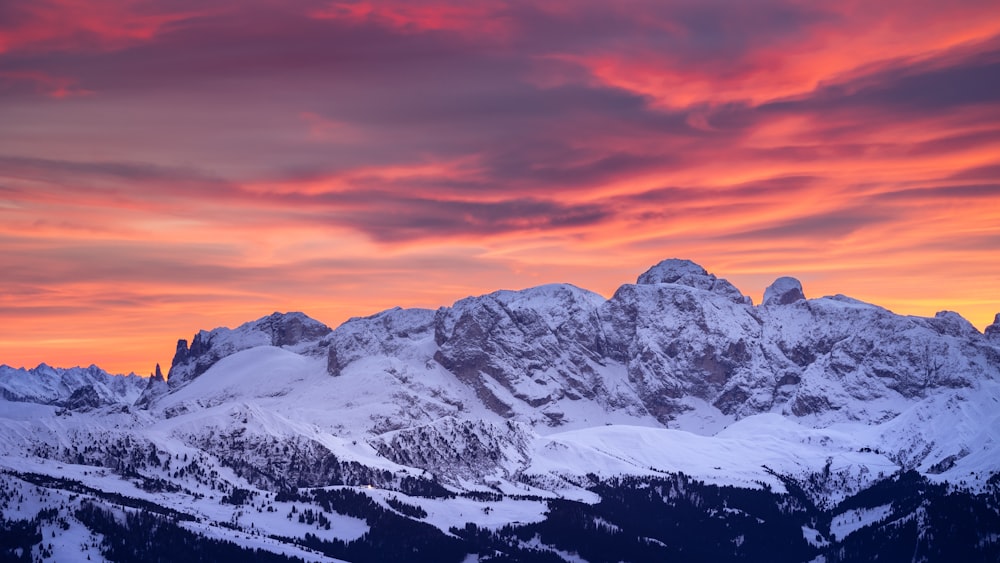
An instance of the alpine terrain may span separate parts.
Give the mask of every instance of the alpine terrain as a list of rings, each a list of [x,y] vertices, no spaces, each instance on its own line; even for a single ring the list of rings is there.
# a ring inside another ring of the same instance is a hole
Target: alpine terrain
[[[618,289],[610,299],[565,283],[470,297],[438,310],[392,309],[331,328],[301,313],[273,314],[235,328],[216,328],[179,341],[167,376],[113,376],[97,368],[0,368],[0,560],[38,560],[493,561],[1000,561],[1000,318],[982,333],[956,313],[944,311],[931,318],[905,316],[841,295],[810,299],[797,279],[779,277],[756,305],[736,287],[689,261],[669,258]]]

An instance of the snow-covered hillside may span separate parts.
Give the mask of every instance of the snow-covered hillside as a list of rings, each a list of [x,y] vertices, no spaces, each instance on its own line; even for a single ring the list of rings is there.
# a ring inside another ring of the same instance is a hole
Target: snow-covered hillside
[[[971,495],[996,495],[1000,465],[1000,322],[982,334],[954,312],[942,312],[932,318],[907,317],[840,295],[809,300],[797,279],[778,278],[758,306],[731,284],[687,260],[665,260],[606,298],[565,283],[471,297],[435,311],[394,309],[348,321],[334,330],[300,313],[274,314],[232,329],[201,330],[190,342],[180,340],[167,379],[111,376],[96,368],[0,368],[0,465],[4,519],[10,522],[58,507],[79,544],[99,543],[94,521],[150,510],[178,518],[189,532],[284,556],[345,555],[372,539],[374,514],[390,513],[473,545],[487,541],[456,533],[469,522],[499,533],[503,525],[547,527],[558,499],[604,508],[611,481],[634,493],[635,480],[682,488],[717,487],[775,496],[796,515],[803,553],[818,554],[836,544],[835,534],[865,537],[852,518],[900,513],[881,506],[836,512],[876,487],[915,470],[925,496],[937,486],[961,487]],[[513,549],[572,559],[570,551],[527,537]],[[832,537],[802,540],[801,529]],[[342,510],[318,510],[337,497]],[[293,505],[315,505],[308,519]]]

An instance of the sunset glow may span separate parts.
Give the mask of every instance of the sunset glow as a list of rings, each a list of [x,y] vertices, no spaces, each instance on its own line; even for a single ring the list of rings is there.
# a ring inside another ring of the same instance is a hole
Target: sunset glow
[[[982,330],[1000,310],[1000,7],[995,1],[800,2],[796,0],[572,2],[285,2],[13,0],[0,5],[0,363],[16,366],[97,364],[110,371],[149,373],[156,362],[169,366],[175,342],[201,329],[235,325],[278,311],[302,311],[330,325],[395,306],[437,308],[469,295],[565,281],[609,295],[653,264],[669,256],[692,259],[759,301],[764,288],[779,275],[797,276],[810,298],[839,292],[910,315],[954,309]]]

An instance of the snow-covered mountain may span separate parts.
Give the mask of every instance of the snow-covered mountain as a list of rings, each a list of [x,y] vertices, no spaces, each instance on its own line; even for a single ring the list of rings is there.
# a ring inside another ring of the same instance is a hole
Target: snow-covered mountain
[[[167,378],[120,377],[92,368],[18,370],[0,367],[0,500],[6,525],[57,508],[50,527],[80,544],[110,543],[109,520],[131,531],[127,514],[159,513],[205,548],[206,537],[291,557],[369,559],[380,534],[397,526],[457,547],[453,553],[405,544],[426,559],[459,557],[571,560],[605,559],[600,546],[573,544],[560,511],[569,510],[633,557],[663,557],[691,537],[642,535],[611,499],[632,505],[651,487],[661,490],[663,509],[672,514],[722,494],[721,505],[704,504],[702,517],[728,522],[735,559],[755,559],[755,537],[734,522],[754,512],[736,505],[783,507],[769,519],[797,530],[791,557],[844,559],[869,532],[907,542],[911,521],[921,536],[943,537],[932,523],[948,495],[964,495],[997,514],[1000,465],[1000,318],[982,334],[954,312],[911,318],[840,295],[810,300],[795,278],[777,278],[756,306],[733,285],[687,260],[669,259],[654,266],[608,299],[568,284],[473,296],[437,310],[395,309],[346,322],[334,330],[302,313],[274,314],[232,329],[218,328],[179,342]],[[998,532],[984,512],[974,522],[980,555],[997,553]],[[900,492],[896,500],[872,506],[884,490]],[[90,550],[92,556],[121,557],[107,546]],[[74,549],[32,543],[35,553]],[[38,517],[34,529],[49,533],[47,521]],[[928,558],[944,544],[926,544]]]
[[[138,398],[148,384],[146,379],[132,374],[125,376],[111,375],[94,365],[88,367],[54,368],[43,363],[33,369],[15,368],[0,364],[0,398],[7,401],[53,405],[78,410],[85,410],[113,404],[130,404]]]

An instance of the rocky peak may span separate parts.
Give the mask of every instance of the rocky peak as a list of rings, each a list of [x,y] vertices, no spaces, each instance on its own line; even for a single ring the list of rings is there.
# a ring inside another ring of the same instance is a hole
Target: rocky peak
[[[683,259],[671,258],[662,261],[650,268],[638,277],[637,284],[677,283],[683,285],[697,286],[701,279],[706,278],[714,280],[715,276],[710,274],[701,266],[689,260]]]
[[[189,353],[188,343],[186,339],[178,339],[176,346],[174,355],[171,362],[171,366],[168,372],[168,378],[174,376],[174,368],[182,364],[186,363]]]
[[[318,340],[330,333],[331,329],[326,325],[300,312],[293,312],[285,313],[275,312],[270,315],[248,324],[240,327],[259,331],[271,335],[271,344],[278,347],[287,346]]]
[[[167,378],[173,380],[179,375],[178,369],[183,365],[187,364],[188,360],[191,355],[188,345],[188,341],[185,339],[178,339],[174,356],[171,362],[171,367],[169,368]],[[198,335],[196,335],[194,340],[198,340]]]
[[[985,328],[985,336],[990,340],[994,342],[1000,343],[1000,313],[997,313],[993,323]]]
[[[929,325],[943,335],[948,335],[958,337],[973,338],[979,335],[978,330],[967,320],[959,314],[955,312],[946,310],[937,312],[933,318],[929,320]]]
[[[161,367],[159,363],[155,363],[155,371],[150,376],[150,381],[165,381],[164,375],[163,375]]]
[[[187,341],[183,339],[178,341],[175,355],[168,373],[168,382],[172,388],[199,376],[222,358],[243,350],[264,345],[283,347],[297,346],[317,341],[331,333],[331,328],[299,312],[285,313],[277,312],[232,329],[223,327],[208,331],[203,330],[197,333],[192,340],[189,348]]]
[[[751,304],[750,298],[744,295],[727,280],[718,278],[691,260],[671,258],[662,261],[654,266],[638,277],[637,285],[673,284],[685,286],[722,295],[738,303]]]
[[[805,300],[803,289],[801,283],[796,279],[792,277],[779,277],[769,286],[765,290],[762,304],[766,306],[779,305],[785,305],[800,301]]]

